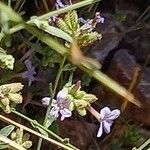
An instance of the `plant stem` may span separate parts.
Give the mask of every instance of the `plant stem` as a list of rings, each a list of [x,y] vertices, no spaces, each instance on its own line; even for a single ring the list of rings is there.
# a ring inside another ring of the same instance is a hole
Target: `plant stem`
[[[11,0],[8,0],[8,6],[11,7]]]
[[[39,127],[48,133],[53,137],[57,139],[58,140],[63,143],[64,141],[64,139],[59,136],[45,127],[39,123],[35,120],[33,120],[30,118],[22,114],[14,109],[12,109],[11,112],[16,115],[26,120],[30,123],[34,125],[35,125],[35,129],[37,127]],[[74,150],[78,150],[79,149],[75,147],[69,143],[66,144],[66,145],[74,149]]]
[[[52,87],[50,87],[50,91],[51,91],[53,92],[49,94],[51,95],[51,99],[50,97],[50,103],[47,109],[47,110],[44,121],[43,126],[46,127],[47,122],[49,113],[51,108],[51,103],[55,95],[57,87],[58,87],[58,83],[62,73],[64,65],[66,58],[65,56],[60,64],[60,66],[55,80],[54,87],[53,91],[52,91]],[[40,150],[41,148],[42,142],[42,138],[39,138],[38,145],[37,146],[37,150]]]
[[[97,112],[94,108],[90,106],[90,107],[87,108],[87,109],[99,122],[101,120],[101,116],[99,112]]]
[[[136,105],[140,107],[141,107],[141,103],[137,100],[135,98],[132,94],[133,93],[128,92],[124,87],[120,85],[112,79],[102,72],[100,70],[96,69],[92,70],[94,69],[87,67],[87,66],[84,62],[80,62],[76,65],[80,68],[85,72],[92,76],[94,78],[103,85],[119,95],[125,98]],[[44,43],[49,46],[57,52],[62,55],[65,56],[70,60],[71,56],[69,54],[69,49],[65,47],[61,44],[59,43],[53,38],[49,35],[45,33],[37,31],[39,30],[31,26],[27,25],[25,27],[28,32],[29,32],[38,38]],[[88,66],[92,65],[89,62]]]

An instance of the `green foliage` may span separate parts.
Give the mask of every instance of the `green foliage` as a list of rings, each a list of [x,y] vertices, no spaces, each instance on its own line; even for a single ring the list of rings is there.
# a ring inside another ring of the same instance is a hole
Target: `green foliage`
[[[123,12],[119,10],[119,11],[116,12],[115,17],[117,21],[122,22],[126,20],[126,16]]]
[[[35,51],[41,54],[42,56],[41,62],[43,67],[54,67],[54,64],[59,64],[62,60],[63,57],[59,54],[54,51],[48,47],[41,49]]]
[[[15,127],[13,125],[10,125],[6,126],[0,130],[0,135],[2,135],[6,137],[8,137],[14,129]]]
[[[82,86],[89,86],[89,85],[91,82],[91,77],[89,75],[84,73],[81,79]]]
[[[128,126],[128,127],[121,138],[116,141],[116,142],[111,145],[112,150],[116,150],[117,149],[121,150],[125,147],[127,147],[134,146],[140,138],[141,136],[139,132],[139,129],[135,126]]]

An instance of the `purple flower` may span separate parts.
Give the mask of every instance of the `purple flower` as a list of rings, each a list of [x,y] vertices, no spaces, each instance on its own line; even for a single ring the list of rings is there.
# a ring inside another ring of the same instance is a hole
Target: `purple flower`
[[[93,20],[88,19],[86,20],[81,17],[77,20],[79,20],[79,22],[83,23],[83,24],[80,29],[81,30],[83,31],[88,30],[90,32],[94,29],[93,22]]]
[[[30,60],[28,59],[24,61],[25,65],[26,65],[27,71],[26,70],[23,74],[22,72],[22,77],[25,78],[29,79],[28,80],[28,85],[30,86],[33,81],[35,81],[35,79],[34,75],[36,75],[35,68],[36,67],[32,66],[32,64]]]
[[[114,120],[118,118],[120,114],[120,110],[116,109],[112,111],[107,107],[106,107],[102,109],[101,108],[100,115],[101,116],[99,120],[100,121],[100,125],[97,135],[97,137],[101,137],[103,133],[103,131],[108,134],[109,132],[110,134],[112,123],[113,125]]]
[[[104,23],[105,19],[104,18],[100,16],[100,12],[96,12],[95,17],[95,19],[97,23]]]
[[[67,98],[68,93],[66,89],[62,89],[64,90],[59,91],[57,95],[57,100],[54,100],[53,98],[51,106],[52,106],[52,107],[50,111],[50,115],[55,121],[59,116],[60,114],[61,116],[61,121],[62,121],[66,118],[71,117],[72,113],[69,109],[70,103],[70,102]],[[48,97],[46,97],[42,99],[42,104],[45,105],[49,105],[50,98]]]

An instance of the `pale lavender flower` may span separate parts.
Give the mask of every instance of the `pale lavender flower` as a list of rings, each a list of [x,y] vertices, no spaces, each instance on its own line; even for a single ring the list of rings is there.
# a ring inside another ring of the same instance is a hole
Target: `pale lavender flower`
[[[88,30],[90,32],[94,29],[93,22],[93,20],[88,19],[86,20],[81,17],[77,20],[79,20],[79,22],[83,24],[80,29],[81,30],[83,31]]]
[[[35,79],[34,75],[36,75],[35,69],[34,65],[33,67],[31,61],[27,59],[27,60],[24,61],[25,65],[26,65],[27,71],[26,70],[23,74],[22,72],[22,77],[25,78],[29,79],[28,80],[28,85],[30,86],[33,81],[35,81]]]
[[[70,102],[69,101],[67,98],[68,93],[67,90],[63,89],[64,90],[59,91],[57,95],[57,100],[53,99],[52,102],[51,106],[52,106],[51,110],[50,111],[50,115],[55,121],[59,116],[60,114],[61,116],[61,121],[62,121],[66,118],[71,117],[72,113],[69,109]],[[49,105],[50,98],[48,97],[46,97],[42,99],[42,104],[45,105]]]
[[[103,133],[103,131],[108,134],[109,132],[110,134],[112,123],[113,125],[114,120],[118,118],[120,114],[120,110],[116,109],[112,111],[107,107],[106,107],[102,109],[101,109],[100,113],[100,117],[99,122],[100,120],[100,125],[97,135],[97,137],[101,137]]]
[[[99,23],[104,23],[105,20],[104,17],[101,17],[100,12],[96,12],[95,17],[96,22]]]

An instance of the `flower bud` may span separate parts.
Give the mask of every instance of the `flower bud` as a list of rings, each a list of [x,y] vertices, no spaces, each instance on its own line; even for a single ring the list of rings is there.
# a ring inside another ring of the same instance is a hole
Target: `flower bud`
[[[50,101],[50,97],[45,97],[41,99],[42,105],[48,106]]]
[[[20,94],[14,93],[16,94],[10,93],[8,95],[9,100],[15,103],[22,103],[22,96]]]
[[[12,132],[11,135],[11,139],[14,140],[15,140],[17,135],[16,136],[16,132]]]
[[[32,141],[27,141],[23,143],[22,146],[23,147],[26,149],[29,149],[32,145]]]

